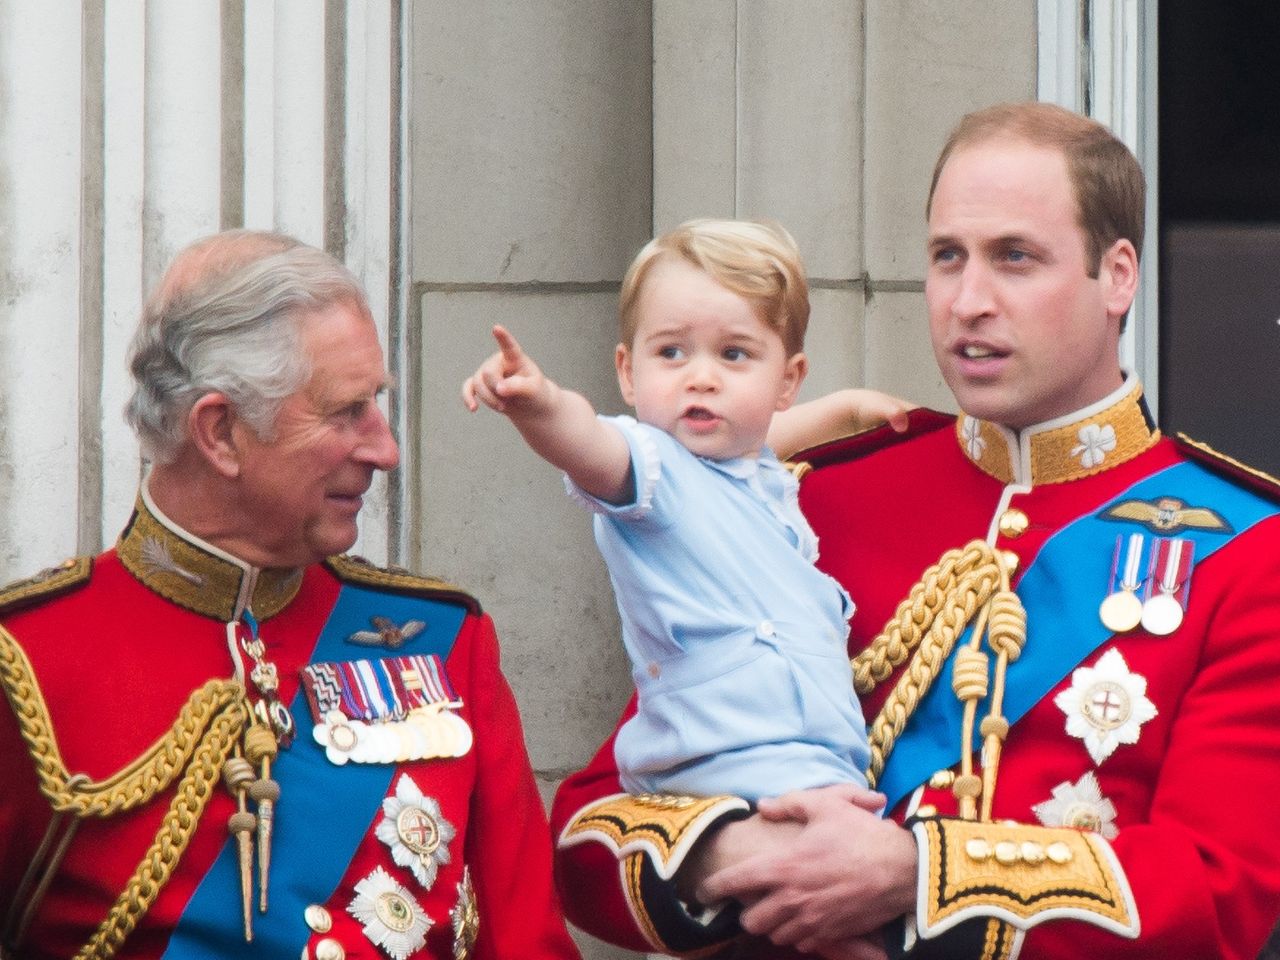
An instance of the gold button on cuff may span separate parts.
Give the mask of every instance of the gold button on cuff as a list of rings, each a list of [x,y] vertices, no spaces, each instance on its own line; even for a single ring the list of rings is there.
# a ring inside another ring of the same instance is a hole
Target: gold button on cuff
[[[984,838],[971,838],[965,842],[965,850],[968,857],[973,860],[980,862],[989,858],[993,852],[990,845]]]
[[[999,862],[1006,865],[1010,865],[1018,862],[1020,858],[1020,854],[1019,845],[1012,841],[1000,841],[995,844],[994,851],[995,859]]]
[[[998,522],[998,529],[1001,535],[1010,538],[1020,537],[1029,527],[1029,519],[1024,512],[1016,508],[1010,508],[1001,515]]]
[[[937,807],[931,804],[922,804],[916,811],[915,815],[920,818],[929,818],[936,817],[938,813]]]
[[[934,789],[944,790],[950,788],[954,782],[955,778],[955,773],[950,770],[939,770],[930,777],[929,786]]]
[[[331,938],[326,938],[321,940],[316,944],[314,953],[316,960],[345,960],[345,951],[341,944],[335,939]]]
[[[1048,859],[1059,865],[1065,864],[1069,862],[1073,859],[1073,854],[1069,846],[1063,842],[1059,841],[1051,844],[1046,848],[1045,852]]]
[[[317,904],[312,904],[304,909],[304,919],[308,927],[314,932],[320,934],[328,933],[332,927],[332,916],[324,906]]]
[[[1024,841],[1020,846],[1022,860],[1027,863],[1033,865],[1041,863],[1046,859],[1046,854],[1041,844],[1031,841]]]

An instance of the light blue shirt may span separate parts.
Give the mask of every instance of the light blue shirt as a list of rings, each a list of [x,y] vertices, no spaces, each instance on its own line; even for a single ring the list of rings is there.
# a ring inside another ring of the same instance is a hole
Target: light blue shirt
[[[565,479],[571,494],[595,511],[594,534],[610,571],[639,698],[637,714],[623,725],[615,741],[615,755],[624,788],[633,793],[732,794],[750,799],[839,782],[866,783],[867,745],[864,720],[853,689],[846,645],[852,602],[836,581],[816,569],[817,540],[798,508],[796,480],[767,448],[759,457],[717,461],[697,457],[664,432],[628,417],[600,418],[620,429],[630,448],[636,488],[635,501],[619,506],[599,501]]]

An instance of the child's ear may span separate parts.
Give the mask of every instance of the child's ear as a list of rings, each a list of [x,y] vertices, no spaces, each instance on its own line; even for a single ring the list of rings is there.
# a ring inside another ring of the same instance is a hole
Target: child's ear
[[[781,411],[788,409],[794,402],[808,370],[808,363],[806,355],[802,352],[796,352],[787,361],[777,403],[775,409]]]
[[[619,342],[615,349],[615,363],[620,391],[624,402],[629,406],[635,407],[631,354],[629,347],[625,344]]]

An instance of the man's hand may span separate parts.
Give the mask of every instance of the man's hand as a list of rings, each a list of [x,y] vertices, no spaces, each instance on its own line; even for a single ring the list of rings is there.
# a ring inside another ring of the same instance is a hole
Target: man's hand
[[[497,412],[513,415],[518,412],[533,414],[550,406],[554,385],[543,374],[539,367],[523,350],[512,334],[500,325],[495,325],[492,331],[500,349],[483,362],[473,375],[467,378],[462,385],[462,399],[468,410],[475,412],[481,402]]]
[[[697,887],[698,898],[704,903],[732,897],[747,905],[739,918],[744,931],[769,938],[773,943],[842,960],[860,960],[876,956],[877,945],[863,937],[914,908],[917,854],[915,843],[908,832],[871,812],[883,806],[883,796],[847,784],[793,793],[761,801],[758,816],[727,826],[710,840],[701,864],[715,869]]]

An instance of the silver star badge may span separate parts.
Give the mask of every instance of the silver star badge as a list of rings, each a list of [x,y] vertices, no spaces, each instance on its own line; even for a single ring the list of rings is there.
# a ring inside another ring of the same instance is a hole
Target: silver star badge
[[[424,889],[430,890],[437,878],[439,867],[450,862],[449,843],[456,834],[455,828],[443,817],[439,803],[433,798],[425,796],[408,774],[401,774],[396,786],[394,795],[383,799],[384,816],[375,829],[375,836],[390,848],[394,862],[398,865],[410,869]]]
[[[1141,725],[1157,715],[1157,709],[1146,696],[1147,682],[1141,675],[1131,672],[1119,651],[1113,647],[1100,657],[1095,666],[1077,668],[1072,675],[1072,686],[1057,695],[1054,702],[1066,715],[1066,733],[1081,739],[1095,764],[1100,764],[1111,755],[1120,744],[1133,744],[1138,741]]]
[[[395,960],[405,960],[425,945],[427,932],[434,923],[409,892],[399,884],[381,867],[376,868],[356,885],[356,896],[348,907],[348,912],[363,924],[363,930],[367,938]]]
[[[1113,802],[1103,795],[1097,778],[1090,770],[1074,783],[1065,781],[1052,788],[1052,799],[1031,806],[1041,824],[1048,827],[1067,827],[1092,831],[1109,840],[1115,838],[1119,832],[1115,823],[1117,810]]]

